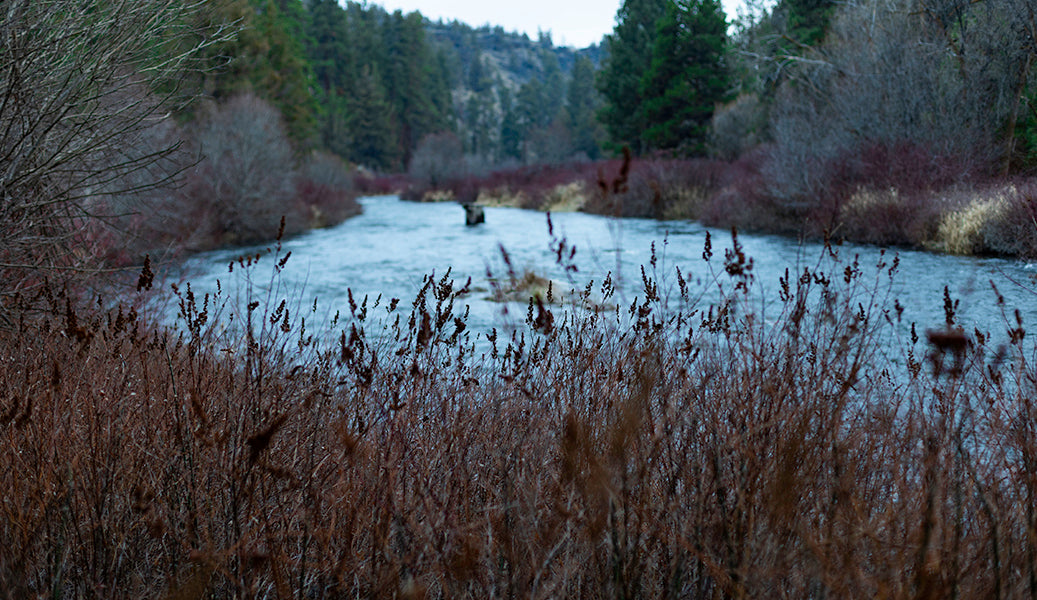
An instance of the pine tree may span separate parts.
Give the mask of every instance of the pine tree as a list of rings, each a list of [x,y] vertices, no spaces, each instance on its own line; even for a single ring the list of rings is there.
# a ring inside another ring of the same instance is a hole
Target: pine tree
[[[417,12],[405,14],[400,10],[388,15],[381,7],[363,5],[352,2],[343,7],[334,0],[310,0],[307,39],[310,59],[320,91],[322,107],[320,137],[325,147],[347,158],[358,156],[380,168],[397,168],[406,164],[420,140],[430,134],[451,129],[453,107],[450,92],[450,75],[443,53],[432,50],[426,39],[424,18]],[[373,122],[356,114],[371,102],[385,102],[387,130],[392,139],[393,152],[373,151],[373,147],[381,148],[385,140],[374,140],[364,124]],[[354,143],[361,143],[367,149],[355,150],[349,146]],[[383,163],[382,158],[392,155],[391,163]],[[357,133],[368,142],[353,139]]]
[[[492,85],[492,81],[483,62],[483,57],[481,51],[476,50],[477,53],[471,62],[468,75],[467,87],[475,93],[480,94],[489,90]]]
[[[600,128],[595,115],[600,100],[594,87],[594,68],[591,60],[581,55],[575,60],[567,92],[565,114],[574,152],[581,153],[592,159],[598,158],[600,151]]]
[[[499,93],[502,115],[500,137],[499,160],[516,159],[521,159],[524,137],[520,128],[519,117],[513,96],[509,89],[505,87]]]
[[[641,80],[641,92],[644,99],[640,107],[641,120],[645,127],[642,138],[648,149],[673,150],[688,154],[701,154],[704,150],[706,131],[715,106],[725,96],[728,87],[724,56],[726,40],[726,19],[719,0],[679,0],[669,6],[665,16],[659,24],[650,67]]]
[[[349,114],[348,127],[350,143],[349,159],[360,164],[383,170],[391,169],[399,166],[398,146],[390,118],[390,110],[380,78],[375,67],[370,65],[363,67],[348,99]]]
[[[464,118],[467,131],[467,149],[470,153],[483,158],[491,158],[497,148],[494,147],[496,134],[494,130],[494,124],[498,122],[500,117],[496,114],[493,89],[488,87],[484,92],[470,94],[464,108]]]
[[[317,83],[324,92],[329,95],[341,91],[355,70],[355,57],[350,40],[345,10],[334,0],[312,0],[310,4],[307,35],[309,41],[308,54]]]
[[[424,67],[428,74],[428,95],[435,108],[442,129],[453,131],[455,118],[452,93],[452,83],[454,78],[446,52],[443,48],[438,48],[431,59],[426,62]],[[428,55],[432,46],[428,44],[424,54]]]
[[[249,78],[253,89],[261,97],[274,103],[284,116],[290,137],[297,142],[305,142],[315,135],[318,106],[311,92],[311,71],[305,56],[302,41],[291,34],[303,26],[282,13],[276,0],[267,0],[256,4],[254,24],[256,37],[250,58],[253,65]],[[291,0],[290,4],[298,4],[299,0]]]
[[[515,103],[515,110],[517,130],[520,141],[521,158],[523,162],[529,162],[531,158],[530,140],[536,130],[545,128],[548,124],[544,117],[543,108],[545,104],[544,84],[538,79],[534,78],[522,85],[518,91]]]
[[[787,13],[788,36],[800,47],[798,53],[802,53],[802,48],[818,46],[823,40],[836,4],[835,0],[783,0],[778,6]]]
[[[344,157],[349,156],[348,109],[346,96],[357,71],[356,60],[350,40],[345,10],[334,0],[311,0],[309,7],[309,17],[307,21],[307,55],[313,70],[320,107],[318,129],[319,139],[323,148]]]
[[[436,90],[431,80],[435,57],[428,51],[425,39],[424,23],[420,13],[411,13],[404,17],[401,11],[396,11],[388,18],[383,35],[387,51],[388,61],[385,74],[385,84],[392,113],[398,127],[398,137],[399,152],[405,164],[409,163],[410,157],[418,142],[427,135],[445,129],[447,120],[436,104],[441,102],[431,96]]]
[[[543,84],[542,91],[543,103],[541,109],[541,116],[538,120],[541,126],[548,126],[559,117],[564,106],[566,91],[565,80],[557,56],[553,50],[544,48],[540,53],[540,60],[542,67],[542,76]],[[547,41],[551,40],[549,34],[540,34],[547,37]]]
[[[597,81],[598,89],[607,102],[600,113],[600,118],[607,128],[612,145],[617,148],[626,145],[639,155],[644,149],[641,136],[643,129],[641,76],[650,69],[659,20],[665,15],[669,0],[625,0],[617,15],[617,24],[612,34],[606,36],[605,49],[607,56]]]

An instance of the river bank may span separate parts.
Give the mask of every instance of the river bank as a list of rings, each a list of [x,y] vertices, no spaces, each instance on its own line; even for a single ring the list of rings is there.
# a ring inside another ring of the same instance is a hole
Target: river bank
[[[668,220],[691,219],[709,226],[819,240],[823,238],[971,256],[1037,257],[1037,179],[1020,177],[1014,178],[911,174],[903,167],[862,168],[810,196],[785,195],[767,183],[765,150],[761,150],[731,162],[705,159],[679,160],[619,160],[561,165],[544,165],[493,172],[483,176],[453,179],[437,186],[402,180],[402,197],[413,200],[456,199],[488,206],[510,206],[555,212],[575,210],[611,216]]]

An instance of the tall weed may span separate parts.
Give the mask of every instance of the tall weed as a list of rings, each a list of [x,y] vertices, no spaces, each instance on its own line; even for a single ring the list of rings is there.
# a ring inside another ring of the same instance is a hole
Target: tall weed
[[[88,311],[56,291],[45,295],[50,315],[1,330],[4,368],[0,370],[0,490],[0,587],[9,598],[36,597],[586,597],[590,598],[835,596],[1031,597],[1037,589],[1034,495],[1037,491],[1033,351],[1017,313],[1004,306],[1006,335],[963,331],[948,295],[946,320],[923,335],[907,322],[890,290],[899,263],[892,255],[866,266],[829,248],[815,263],[788,270],[773,301],[762,300],[750,258],[735,236],[724,250],[708,241],[692,274],[655,258],[644,268],[641,294],[620,307],[610,277],[577,293],[565,307],[530,299],[525,326],[487,333],[468,330],[463,300],[470,284],[428,276],[412,300],[352,298],[347,311],[330,319],[336,336],[328,343],[322,307],[289,300],[275,282],[287,256],[242,257],[229,268],[250,278],[270,268],[272,284],[247,291],[243,303],[178,287],[180,331],[155,328],[133,307]],[[706,305],[703,285],[718,289],[720,300]]]

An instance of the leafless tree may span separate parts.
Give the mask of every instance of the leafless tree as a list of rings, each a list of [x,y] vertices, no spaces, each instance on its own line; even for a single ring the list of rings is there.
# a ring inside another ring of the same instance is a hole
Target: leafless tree
[[[1009,100],[1009,116],[1005,131],[1005,142],[1003,172],[1008,172],[1016,153],[1017,143],[1017,126],[1020,119],[1028,117],[1037,122],[1037,61],[1037,6],[1030,0],[1006,0],[1005,7],[1007,13],[1002,23],[1003,29],[1008,31],[1012,42],[1008,60],[1011,74],[1015,76]]]
[[[992,169],[1001,159],[1008,160],[1024,90],[1033,88],[1033,36],[1024,17],[1033,12],[1031,1],[1007,2],[952,0],[848,0],[840,5],[826,40],[811,61],[801,61],[779,92],[772,114],[771,130],[778,148],[771,175],[782,196],[803,198],[816,197],[823,191],[828,163],[845,159],[873,145],[890,147],[906,143],[922,147],[938,161],[945,159],[961,167],[960,172]]]
[[[205,33],[187,26],[203,9],[203,3],[190,0],[6,0],[0,4],[0,269],[5,285],[0,294],[12,294],[42,278],[41,269],[50,278],[97,267],[93,257],[74,249],[84,220],[104,219],[108,199],[162,184],[170,175],[169,165],[162,164],[177,146],[175,139],[155,146],[154,128],[166,118],[172,102],[183,98],[178,84],[200,49],[227,38],[231,32],[219,26]]]
[[[424,183],[432,189],[436,189],[451,179],[462,175],[465,169],[463,146],[460,139],[450,131],[426,135],[419,143],[412,157],[409,169],[411,177]]]
[[[758,95],[751,93],[743,93],[727,104],[717,108],[712,117],[709,134],[709,147],[712,154],[726,160],[732,160],[745,153],[762,142],[764,138],[763,133],[767,128],[765,108]]]
[[[293,199],[295,175],[292,148],[285,131],[281,115],[273,106],[251,94],[246,94],[214,107],[197,125],[196,138],[203,161],[193,170],[187,192],[192,202],[202,205],[213,221],[210,225],[225,243],[242,243],[273,238],[277,232],[281,216],[288,212],[288,203]]]

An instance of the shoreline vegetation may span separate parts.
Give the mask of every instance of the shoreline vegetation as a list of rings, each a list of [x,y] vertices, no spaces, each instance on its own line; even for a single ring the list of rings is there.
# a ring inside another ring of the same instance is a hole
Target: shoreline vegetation
[[[1029,177],[998,177],[917,181],[918,174],[890,163],[905,159],[901,156],[880,156],[877,164],[858,167],[863,171],[811,202],[779,197],[766,185],[766,147],[738,160],[645,158],[545,165],[496,170],[486,174],[452,178],[434,186],[421,179],[401,176],[361,181],[362,188],[393,192],[411,201],[457,201],[555,212],[576,211],[619,217],[696,220],[706,225],[748,232],[783,234],[820,240],[829,239],[884,246],[913,248],[960,255],[998,256],[1037,259],[1037,179]],[[629,171],[618,190],[607,187],[622,171]],[[886,177],[876,176],[877,171],[890,172]]]
[[[509,334],[476,335],[465,327],[463,299],[470,289],[427,277],[409,310],[395,300],[357,303],[330,325],[339,337],[332,345],[319,342],[321,306],[299,307],[254,288],[236,327],[225,327],[224,298],[177,289],[183,333],[153,328],[140,308],[79,309],[63,291],[43,289],[48,315],[0,328],[0,447],[6,467],[0,471],[0,588],[5,598],[290,598],[681,597],[1031,597],[1037,587],[1037,442],[1033,343],[1016,314],[1004,306],[1004,331],[964,332],[956,320],[954,299],[947,295],[945,322],[924,333],[900,321],[888,292],[898,267],[892,255],[871,266],[840,258],[836,247],[781,282],[780,307],[763,318],[751,263],[736,239],[704,246],[700,275],[724,293],[716,305],[699,306],[683,274],[653,267],[632,306],[592,310],[530,301],[528,318]],[[254,281],[269,269],[274,279],[289,259],[277,250],[234,263]],[[674,285],[681,298],[665,310],[655,290]],[[152,274],[145,268],[137,285],[140,304],[151,292]],[[614,291],[607,280],[591,289],[608,303]]]

